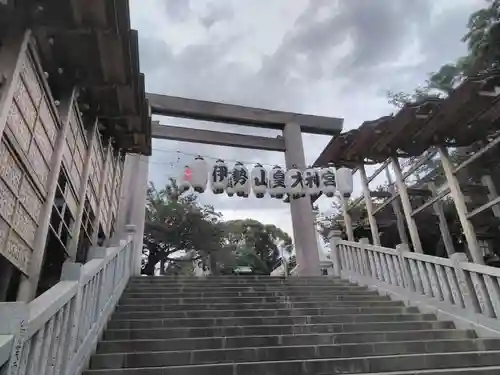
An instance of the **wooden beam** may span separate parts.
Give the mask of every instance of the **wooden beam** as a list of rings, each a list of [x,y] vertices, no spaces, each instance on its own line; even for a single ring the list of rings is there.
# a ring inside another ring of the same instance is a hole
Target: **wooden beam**
[[[387,198],[392,196],[392,194],[390,192],[386,191],[370,191],[370,196],[374,198]]]
[[[461,223],[464,235],[466,239],[469,251],[474,262],[480,264],[484,264],[483,256],[475,232],[474,228],[468,217],[468,211],[464,196],[457,178],[454,172],[454,168],[449,158],[448,150],[443,147],[439,147],[438,150],[440,156],[441,162],[447,181],[451,196],[452,196],[459,219]]]
[[[359,168],[360,173],[363,192],[367,213],[371,231],[373,245],[380,246],[380,237],[377,224],[376,219],[374,215],[374,210],[372,200],[370,194],[368,180],[364,166],[365,165],[360,165]]]
[[[163,139],[187,142],[225,146],[260,150],[285,152],[285,142],[283,138],[275,138],[238,134],[197,129],[181,127],[161,125],[155,121],[152,126],[152,138]]]
[[[413,212],[407,188],[405,184],[404,177],[397,157],[392,157],[391,159],[396,181],[396,185],[401,198],[401,202],[403,210],[410,236],[411,242],[413,246],[414,251],[419,253],[423,253],[422,246],[418,231],[418,228],[414,219],[411,215],[412,211]]]
[[[300,125],[303,132],[324,135],[337,135],[342,131],[343,119],[279,111],[249,107],[177,97],[164,95],[147,93],[146,96],[149,101],[153,114],[175,117],[188,118],[199,120],[234,124],[281,130],[283,130],[286,123],[296,123]]]
[[[383,170],[387,168],[390,162],[390,159],[387,159],[386,161],[382,163],[380,167],[368,178],[368,183],[369,183],[375,179]]]

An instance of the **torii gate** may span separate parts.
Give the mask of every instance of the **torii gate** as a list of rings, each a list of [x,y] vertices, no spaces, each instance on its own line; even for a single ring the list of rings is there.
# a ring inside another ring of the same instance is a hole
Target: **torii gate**
[[[262,150],[285,152],[286,167],[291,169],[294,164],[300,169],[306,169],[302,137],[302,132],[315,134],[335,136],[341,132],[344,119],[309,115],[255,108],[155,94],[146,94],[151,108],[151,114],[216,122],[279,130],[283,130],[283,137],[272,138],[268,137],[247,135],[163,125],[156,121],[152,123],[152,138]],[[311,201],[308,196],[290,201],[294,239],[295,243],[298,268],[300,276],[311,276],[320,274],[320,262],[318,252],[318,246]],[[136,199],[144,201],[145,189],[142,197]],[[144,178],[142,174],[133,178]]]

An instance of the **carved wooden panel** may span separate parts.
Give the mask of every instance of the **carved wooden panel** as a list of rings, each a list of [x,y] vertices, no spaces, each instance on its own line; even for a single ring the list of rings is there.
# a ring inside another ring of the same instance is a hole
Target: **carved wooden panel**
[[[11,129],[24,153],[27,153],[31,139],[32,135],[30,130],[26,124],[18,106],[15,101],[12,101],[7,119],[7,126]]]
[[[54,149],[46,132],[45,129],[40,121],[38,121],[35,127],[35,140],[44,158],[46,163],[50,165]]]
[[[7,241],[3,255],[13,263],[19,269],[26,274],[28,273],[28,266],[32,251],[14,231],[10,230],[8,236]]]
[[[0,180],[0,214],[6,221],[10,222],[15,211],[16,197],[3,181]]]
[[[42,92],[43,90],[39,75],[38,75],[34,66],[33,60],[31,56],[27,56],[23,62],[21,70],[21,75],[26,83],[27,88],[36,108],[39,104],[42,97]]]
[[[14,215],[12,222],[13,227],[22,239],[31,247],[33,247],[37,226],[28,213],[22,206],[18,206]]]
[[[49,109],[48,99],[44,98],[41,103],[39,111],[39,117],[47,133],[49,139],[53,146],[55,144],[56,138],[58,131],[58,125],[52,112],[50,108]]]
[[[40,198],[31,182],[26,178],[24,178],[21,185],[19,193],[19,200],[30,215],[36,222],[38,222],[43,203],[42,199]]]
[[[17,83],[16,89],[14,93],[14,99],[17,104],[24,119],[28,128],[33,129],[37,115],[37,109],[34,105],[32,100],[27,90],[22,77],[19,77]]]
[[[6,183],[16,195],[19,190],[20,184],[23,172],[19,164],[10,151],[7,146],[3,138],[1,143],[0,141],[0,176]]]
[[[35,171],[36,175],[43,186],[45,187],[49,171],[48,164],[44,160],[40,151],[36,143],[32,143],[30,147],[28,155],[28,159],[32,165]]]

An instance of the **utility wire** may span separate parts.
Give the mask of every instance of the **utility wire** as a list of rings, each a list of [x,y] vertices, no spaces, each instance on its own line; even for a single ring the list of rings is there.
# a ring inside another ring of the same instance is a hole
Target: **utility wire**
[[[159,149],[153,148],[153,151],[163,152],[166,153],[179,154],[185,156],[193,156],[191,157],[201,156],[205,159],[212,160],[217,160],[222,158],[216,157],[201,155],[197,153],[190,153],[177,150]],[[235,163],[240,162],[244,164],[260,164],[264,166],[273,167],[276,165],[284,166],[278,163],[270,164],[266,163],[262,163],[254,161],[249,161],[230,159],[223,159],[224,161],[229,162],[233,162]],[[173,162],[165,162],[149,161],[146,163],[166,165],[172,165],[173,167]]]

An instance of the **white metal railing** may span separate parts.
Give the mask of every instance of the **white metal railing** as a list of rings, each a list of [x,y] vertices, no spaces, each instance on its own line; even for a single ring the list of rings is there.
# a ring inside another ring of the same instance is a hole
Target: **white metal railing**
[[[91,248],[90,260],[85,265],[68,262],[64,264],[60,282],[30,303],[0,303],[0,366],[2,375],[76,375],[81,373],[95,349],[98,340],[127,283],[132,271],[134,258],[132,240],[130,235],[127,240],[122,240],[116,247],[100,248]]]
[[[465,326],[472,326],[482,334],[491,335],[500,335],[500,269],[469,262],[464,253],[455,253],[448,259],[408,251],[407,245],[400,245],[395,249],[371,245],[365,240],[353,242],[332,238],[332,256],[334,275],[343,277],[358,283],[372,287],[401,299],[438,312]]]

